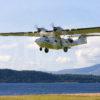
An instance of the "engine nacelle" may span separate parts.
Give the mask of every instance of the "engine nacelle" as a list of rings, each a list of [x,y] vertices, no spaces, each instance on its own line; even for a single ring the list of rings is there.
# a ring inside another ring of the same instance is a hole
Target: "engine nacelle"
[[[62,31],[63,29],[64,28],[58,27],[53,27],[53,31]]]

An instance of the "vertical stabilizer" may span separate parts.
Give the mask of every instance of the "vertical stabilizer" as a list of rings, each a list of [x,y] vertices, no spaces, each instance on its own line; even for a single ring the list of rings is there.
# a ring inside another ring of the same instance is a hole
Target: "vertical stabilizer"
[[[87,37],[85,36],[80,36],[78,40],[80,44],[86,44],[87,42]]]

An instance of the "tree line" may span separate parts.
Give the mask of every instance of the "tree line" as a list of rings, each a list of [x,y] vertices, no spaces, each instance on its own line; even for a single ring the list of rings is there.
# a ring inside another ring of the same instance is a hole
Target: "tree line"
[[[7,69],[1,69],[0,72],[0,83],[46,83],[61,82],[76,82],[83,83],[84,81],[84,83],[88,82],[86,83],[91,82],[100,82],[100,76],[88,75],[80,75],[70,74],[58,75],[50,73],[43,72],[39,71],[19,71]]]

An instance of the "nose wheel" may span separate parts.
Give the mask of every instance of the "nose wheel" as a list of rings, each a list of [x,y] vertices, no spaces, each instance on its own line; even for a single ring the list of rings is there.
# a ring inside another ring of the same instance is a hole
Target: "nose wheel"
[[[40,47],[40,51],[42,51],[42,47]]]

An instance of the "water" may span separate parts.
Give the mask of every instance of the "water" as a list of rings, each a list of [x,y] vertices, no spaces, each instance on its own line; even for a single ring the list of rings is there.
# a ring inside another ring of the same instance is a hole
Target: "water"
[[[76,93],[100,93],[100,83],[0,83],[0,95],[21,95],[36,94],[64,94],[69,93],[67,94],[73,93],[71,94]]]

